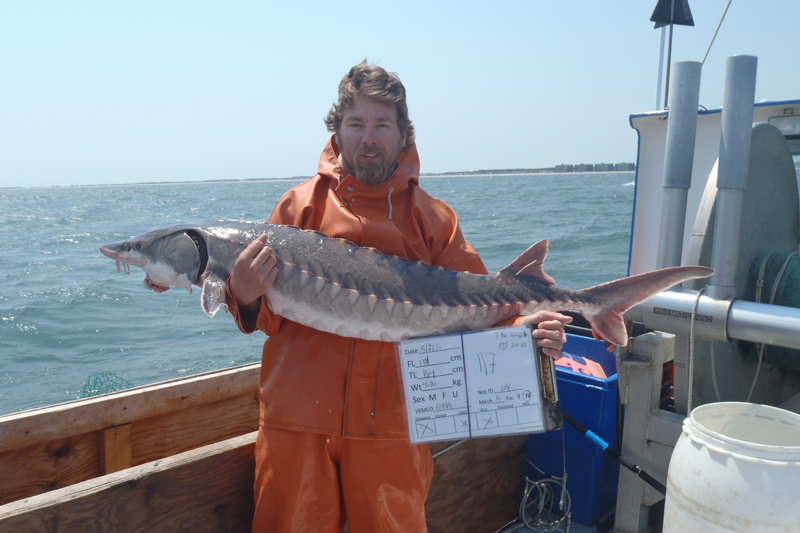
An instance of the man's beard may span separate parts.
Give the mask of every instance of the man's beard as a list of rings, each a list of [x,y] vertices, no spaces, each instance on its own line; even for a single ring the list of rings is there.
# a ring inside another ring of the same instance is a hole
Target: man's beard
[[[366,185],[373,186],[383,183],[389,179],[397,166],[397,159],[388,157],[385,151],[378,147],[360,147],[355,154],[354,160],[350,163],[353,168],[349,169],[358,180]],[[377,161],[372,162],[360,160],[360,156],[365,153],[374,153],[377,152],[380,156]]]

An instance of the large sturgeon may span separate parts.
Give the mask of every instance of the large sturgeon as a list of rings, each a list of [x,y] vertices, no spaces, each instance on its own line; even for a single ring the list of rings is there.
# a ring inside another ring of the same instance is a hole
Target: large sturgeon
[[[151,285],[183,287],[191,291],[192,284],[202,287],[201,307],[212,317],[225,302],[225,284],[237,257],[249,243],[264,233],[277,259],[278,278],[265,295],[267,304],[272,311],[286,318],[322,331],[369,340],[398,341],[413,337],[490,327],[507,318],[531,314],[539,310],[579,310],[602,338],[616,345],[625,345],[628,338],[621,313],[658,293],[685,280],[706,277],[713,273],[713,269],[697,266],[673,267],[632,276],[578,291],[560,288],[542,269],[549,245],[547,239],[536,243],[495,276],[457,272],[411,261],[313,231],[279,225],[221,221],[198,225],[177,225],[149,232],[128,241],[100,246],[100,251],[130,272],[130,265],[142,267]]]

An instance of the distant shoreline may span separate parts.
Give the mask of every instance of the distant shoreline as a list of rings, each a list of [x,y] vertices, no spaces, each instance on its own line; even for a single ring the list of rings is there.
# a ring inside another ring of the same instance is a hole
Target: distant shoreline
[[[499,171],[495,172],[491,171],[453,173],[421,173],[420,178],[458,177],[503,176],[515,176],[552,175],[563,175],[567,176],[571,175],[594,174],[613,174],[634,173],[634,170],[616,171],[589,171],[559,172],[552,170],[545,171],[537,170],[529,171],[505,172]]]
[[[22,186],[12,186],[0,187],[0,190],[33,189],[40,188],[60,188],[95,187],[136,186],[159,185],[191,184],[228,183],[248,183],[290,181],[307,180],[314,176],[293,176],[295,177],[272,178],[223,179],[176,181],[118,183],[69,185],[47,185],[26,187]],[[612,174],[633,173],[635,170],[617,171],[588,171],[558,172],[554,170],[545,170],[531,169],[529,170],[479,171],[449,172],[445,173],[421,173],[419,178],[444,178],[510,176],[558,175],[564,176],[590,174]]]

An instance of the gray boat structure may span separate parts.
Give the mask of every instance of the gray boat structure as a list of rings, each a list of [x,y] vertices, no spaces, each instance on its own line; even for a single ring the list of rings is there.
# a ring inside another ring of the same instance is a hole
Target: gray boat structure
[[[694,62],[675,63],[669,110],[631,115],[631,125],[640,134],[629,268],[631,274],[654,268],[682,264],[699,264],[713,267],[716,273],[707,280],[687,282],[684,287],[661,293],[627,313],[625,317],[642,324],[650,331],[632,339],[628,347],[617,353],[620,401],[625,405],[621,453],[664,483],[672,451],[681,433],[682,423],[694,407],[717,401],[738,401],[768,404],[800,413],[800,313],[795,288],[798,278],[793,262],[798,251],[798,185],[795,158],[800,155],[800,100],[754,103],[757,57],[733,56],[728,58],[722,110],[698,110],[701,64]],[[665,497],[623,468],[620,473],[615,523],[616,532],[646,531],[652,525],[651,509]],[[674,407],[663,409],[660,394],[663,366],[671,362],[674,369]]]

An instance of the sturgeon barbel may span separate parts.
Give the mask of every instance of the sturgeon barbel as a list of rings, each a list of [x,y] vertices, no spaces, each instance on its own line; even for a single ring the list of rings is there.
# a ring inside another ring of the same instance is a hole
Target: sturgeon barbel
[[[315,231],[280,225],[227,221],[197,225],[177,225],[149,232],[130,240],[101,246],[100,251],[130,272],[131,265],[143,268],[150,284],[159,286],[202,287],[201,307],[211,317],[225,304],[225,285],[237,258],[249,243],[264,234],[277,260],[278,278],[264,296],[268,307],[278,315],[316,329],[348,337],[398,342],[407,338],[487,328],[509,318],[542,310],[581,312],[598,334],[608,342],[622,346],[629,340],[621,314],[667,288],[687,280],[710,276],[714,270],[699,266],[672,267],[624,278],[581,290],[559,288],[542,267],[550,244],[545,240],[536,243],[505,268],[493,275],[481,275],[454,271],[390,255]]]

